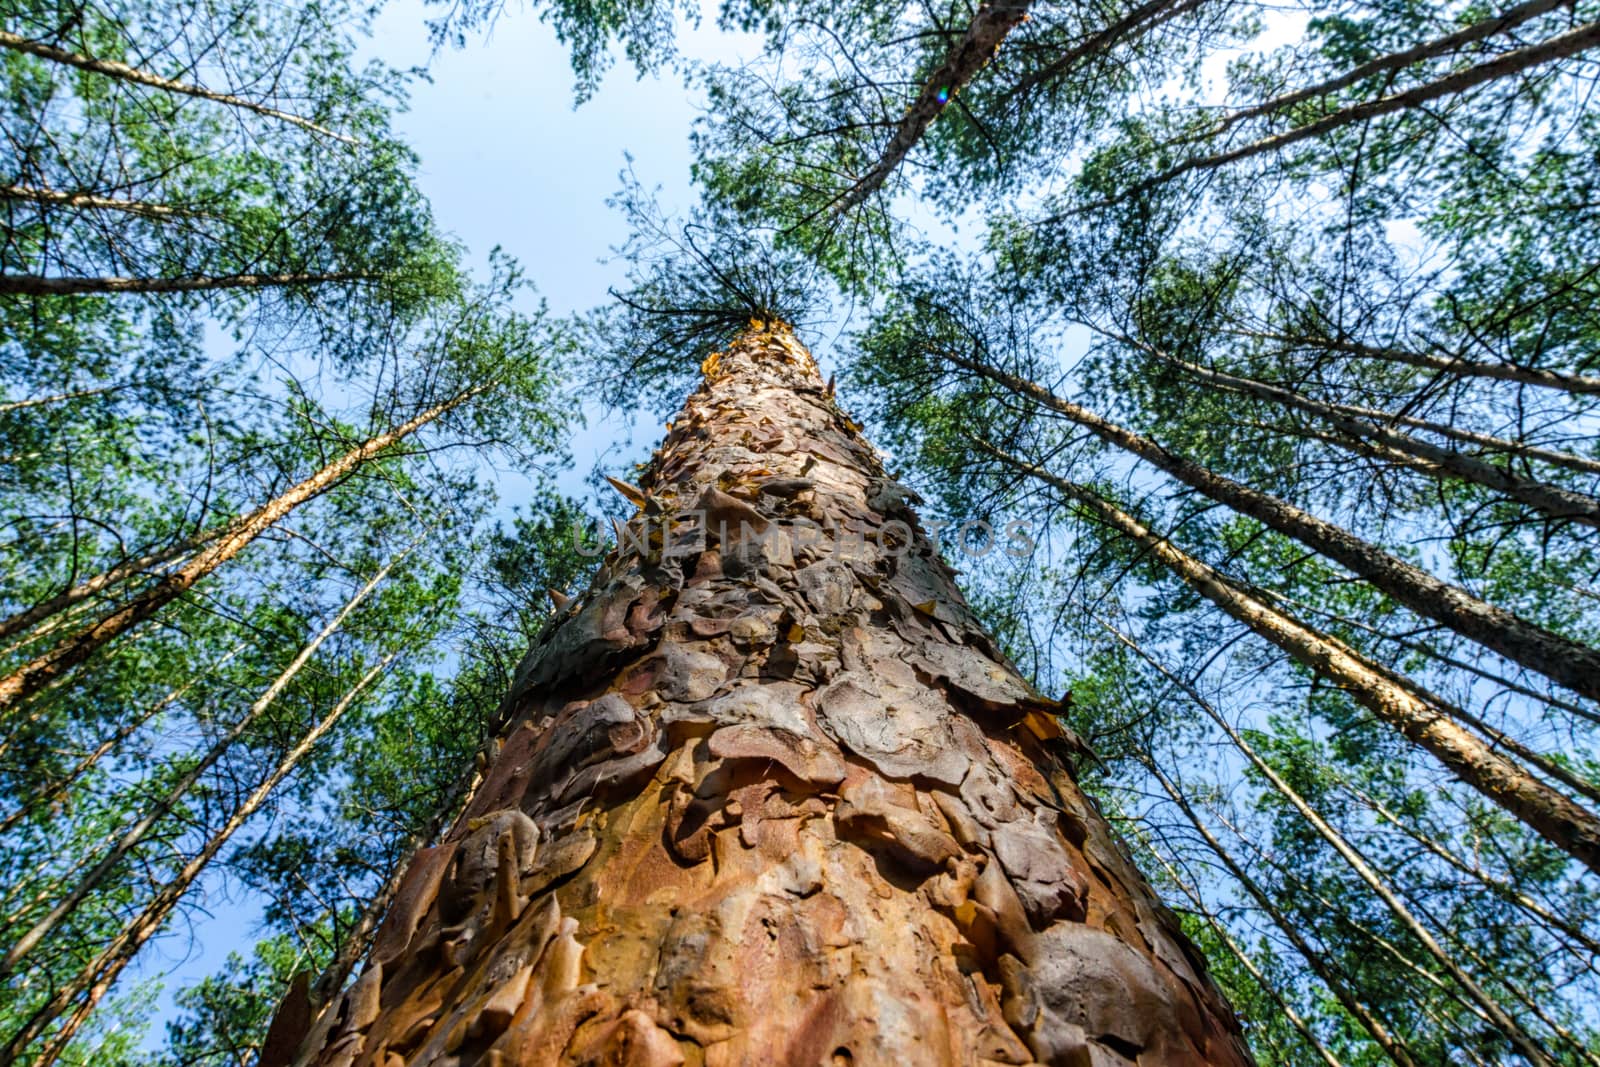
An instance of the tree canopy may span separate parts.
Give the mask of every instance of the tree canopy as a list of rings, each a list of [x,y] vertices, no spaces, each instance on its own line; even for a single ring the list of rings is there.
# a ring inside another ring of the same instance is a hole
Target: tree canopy
[[[434,4],[426,14],[439,47],[473,49],[499,19],[538,18],[571,52],[576,101],[593,98],[616,60],[684,84],[703,110],[688,139],[696,203],[673,214],[628,171],[611,203],[628,224],[619,285],[579,316],[550,315],[528,282],[554,266],[468,252],[438,225],[394,121],[420,74],[361,59],[376,7],[307,0],[5,0],[0,25],[0,561],[0,872],[3,1059],[220,1064],[252,1059],[280,992],[298,979],[322,1003],[347,983],[408,856],[454,817],[496,732],[514,666],[556,602],[588,581],[570,530],[593,510],[558,477],[580,409],[609,405],[660,414],[682,398],[702,358],[752,319],[782,319],[827,345],[840,388],[930,514],[960,529],[1027,524],[1031,555],[946,550],[994,635],[1094,751],[1078,771],[1207,956],[1262,1064],[1600,1063],[1600,760],[1600,107],[1600,6],[1590,0],[1276,5],[1220,0],[878,4],[766,0]],[[179,995],[163,1036],[139,1036],[150,993],[120,974],[157,933],[201,920],[206,880],[240,886],[262,906],[258,943]],[[679,41],[701,19],[760,41],[740,62],[697,60]],[[531,475],[519,515],[495,499],[499,463]]]

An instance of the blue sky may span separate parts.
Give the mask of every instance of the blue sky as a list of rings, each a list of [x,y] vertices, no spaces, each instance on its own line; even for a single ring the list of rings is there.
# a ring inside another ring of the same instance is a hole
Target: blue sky
[[[428,64],[433,84],[418,83],[409,113],[397,117],[400,134],[421,156],[420,182],[444,228],[458,236],[479,258],[498,243],[523,262],[557,314],[586,309],[604,301],[606,286],[620,280],[620,269],[598,262],[627,235],[621,218],[605,208],[605,198],[617,189],[627,150],[645,184],[661,184],[666,204],[681,207],[690,202],[688,132],[696,111],[690,92],[676,74],[640,79],[624,61],[615,66],[594,99],[574,110],[573,77],[565,50],[537,17],[511,10],[486,37],[463,48],[431,53],[423,23],[432,10],[417,0],[396,0],[380,18],[372,44],[373,54],[398,67]],[[721,34],[708,26],[685,36],[686,51],[700,58],[731,58],[758,46],[756,38]]]

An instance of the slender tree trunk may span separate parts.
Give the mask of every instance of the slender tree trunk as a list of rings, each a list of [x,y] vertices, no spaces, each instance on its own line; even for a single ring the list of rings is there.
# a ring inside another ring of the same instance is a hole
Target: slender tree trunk
[[[47,296],[73,294],[158,293],[310,286],[348,281],[372,280],[375,276],[365,272],[249,274],[168,278],[129,277],[47,277],[34,275],[0,274],[0,294]]]
[[[1204,382],[1311,414],[1356,440],[1366,440],[1434,465],[1442,473],[1495,490],[1553,517],[1600,527],[1600,501],[1593,496],[1517,476],[1504,469],[1367,420],[1384,414],[1367,408],[1362,419],[1351,416],[1362,409],[1319,401],[1285,388],[1216,371],[1164,355],[1156,356]],[[1532,448],[1512,446],[1510,450],[1561,465],[1588,470],[1586,461],[1557,452],[1535,457]],[[1476,444],[1485,444],[1459,431],[1446,434]]]
[[[899,166],[952,99],[990,62],[1008,34],[1026,19],[1031,0],[983,0],[963,34],[939,66],[932,71],[896,129],[877,162],[836,201],[833,208],[834,214],[841,214],[862,203],[881,187]]]
[[[1252,836],[1247,836],[1224,815],[1213,809],[1212,814],[1223,827],[1236,836],[1257,861],[1275,870],[1284,881],[1290,892],[1303,894],[1330,915],[1339,916],[1360,937],[1371,944],[1420,982],[1439,992],[1465,1011],[1474,1021],[1492,1029],[1492,1022],[1482,1010],[1443,977],[1412,959],[1400,945],[1357,920],[1349,908],[1327,896],[1306,879],[1304,870],[1289,867],[1281,860],[1271,854]],[[1459,1020],[1446,1020],[1433,1005],[1425,1004],[1421,1006],[1429,1020],[1442,1029],[1465,1032]]]
[[[1474,431],[1466,430],[1430,420],[1363,406],[1316,400],[1294,392],[1292,398],[1320,408],[1333,415],[1350,416],[1387,429],[1393,426],[1404,426],[1509,457],[1539,462],[1587,474],[1600,474],[1600,460],[1575,453],[1542,447]],[[1241,379],[1272,389],[1282,388],[1252,379]]]
[[[1299,926],[1281,912],[1268,894],[1216,837],[1179,789],[1152,764],[1147,764],[1147,768],[1191,824],[1211,851],[1296,950],[1311,970],[1351,1016],[1357,1021],[1390,1060],[1401,1067],[1418,1067],[1402,1042],[1355,995],[1328,963],[1323,953],[1308,942]]]
[[[76,209],[106,210],[155,218],[172,218],[192,214],[187,211],[162,204],[109,197],[83,191],[64,191],[24,185],[0,185],[0,200],[22,201]]]
[[[302,504],[326,492],[363,465],[418,430],[491,388],[488,383],[469,389],[350,450],[232,525],[225,534],[199,551],[182,566],[163,576],[158,582],[90,626],[46,651],[0,680],[0,721],[4,721],[4,714],[83,661],[107,643],[147,619],[234,556]]]
[[[114,385],[66,392],[50,395],[0,403],[0,414],[8,414],[16,411],[109,393],[125,387]]]
[[[1179,689],[1226,735],[1231,743],[1298,814],[1337,853],[1388,908],[1404,929],[1413,937],[1522,1056],[1536,1067],[1553,1067],[1554,1063],[1535,1040],[1473,979],[1405,904],[1393,887],[1376,872],[1361,853],[1297,792],[1191,684],[1175,675],[1137,643],[1109,624],[1099,623]]]
[[[0,1052],[0,1062],[11,1063],[82,995],[88,994],[58,1030],[49,1039],[34,1061],[35,1067],[48,1067],[56,1061],[106,992],[143,945],[161,929],[174,907],[236,832],[257,812],[277,787],[327,732],[332,729],[367,686],[386,669],[398,653],[390,653],[368,670],[323,719],[316,723],[283,757],[266,779],[242,802],[195,856],[185,863],[176,876],[161,887],[143,910],[106,944],[99,954],[32,1016]]]
[[[356,143],[353,138],[330,130],[307,119],[251,100],[163,77],[119,62],[98,59],[64,50],[5,31],[0,30],[0,46],[54,62],[93,72],[122,81],[207,100],[280,120],[348,144]]]
[[[1600,942],[1571,921],[1553,912],[1509,882],[1464,859],[1454,851],[1443,846],[1430,835],[1412,826],[1372,796],[1347,779],[1340,777],[1339,785],[1386,822],[1444,862],[1480,884],[1497,897],[1514,905],[1561,937],[1569,938],[1594,960],[1600,960]]]
[[[1219,168],[1257,155],[1275,152],[1306,139],[1318,137],[1345,126],[1368,121],[1393,112],[1416,108],[1434,100],[1466,91],[1481,85],[1582,53],[1600,44],[1600,22],[1589,22],[1538,43],[1499,55],[1476,65],[1385,96],[1342,107],[1304,125],[1227,150],[1186,159],[1147,178],[1129,183],[1114,196],[1074,207],[1072,214],[1108,207],[1194,171]],[[1048,221],[1061,221],[1062,215]]]
[[[511,691],[514,725],[461,818],[439,845],[417,854],[360,977],[304,1038],[280,1025],[260,1064],[307,1063],[394,1062],[760,1064],[1248,1063],[1237,1026],[1169,912],[1159,904],[1063,761],[1073,749],[1044,701],[1001,660],[859,431],[834,405],[814,362],[784,325],[755,326],[704,363],[705,376],[630,499],[644,501],[590,587],[537,638]]]
[[[1052,394],[1035,383],[950,353],[946,359],[1042,404],[1112,444],[1135,455],[1209,497],[1301,543],[1345,567],[1388,596],[1423,617],[1430,618],[1590,699],[1600,700],[1600,650],[1538,626],[1509,611],[1479,599],[1460,586],[1450,584],[1356,536],[1289,503],[1212,472],[1208,468],[1170,452],[1157,443]]]
[[[1600,723],[1600,714],[1564,698],[1522,684],[1474,663],[1445,654],[1437,644],[1430,644],[1386,631],[1357,619],[1347,617],[1286,596],[1276,590],[1262,590],[1271,598],[1294,608],[1321,615],[1325,619],[1357,628],[1378,638],[1453,668],[1461,670],[1550,707],[1559,709],[1581,718]]]
[[[32,796],[23,798],[17,809],[0,821],[0,836],[6,833],[31,813],[56,802],[107,754],[183,696],[201,680],[197,677],[175,688],[140,714],[128,716],[124,724],[81,758],[77,764],[57,781]],[[244,646],[240,645],[235,647],[209,669],[218,670],[241,651]]]
[[[12,972],[20,962],[118,866],[160,820],[173,811],[186,794],[272,704],[326,640],[341,627],[345,620],[381,583],[401,557],[397,557],[382,568],[362,586],[296,655],[290,663],[246,711],[172,787],[118,838],[114,845],[73,889],[58,900],[55,906],[12,946],[0,960],[0,978]]]
[[[1318,440],[1347,452],[1352,452],[1439,479],[1459,479],[1458,475],[1429,460],[1362,438],[1353,438],[1334,431],[1289,423],[1265,422],[1254,419],[1232,420],[1234,425],[1274,434]],[[1509,449],[1495,449],[1505,453],[1508,458],[1535,459],[1551,463],[1547,456],[1569,456],[1563,453],[1553,453],[1534,448],[1519,448],[1514,446]],[[1570,456],[1574,462],[1558,464],[1584,470],[1591,462],[1577,456]],[[1595,469],[1592,473],[1600,473],[1600,462],[1592,462]],[[1505,471],[1507,477],[1517,477]]]
[[[1358,702],[1440,760],[1452,773],[1595,872],[1600,874],[1600,818],[1535,777],[1454,721],[1437,701],[1424,698],[1416,687],[1399,684],[1395,677],[1342,642],[1267,604],[1215,569],[1184,552],[1127,513],[1087,489],[1001,451],[983,440],[972,438],[977,447],[1024,474],[1060,490],[1101,523],[1135,543],[1187,585],[1260,636],[1346,690]]]
[[[1254,983],[1274,1002],[1290,1024],[1327,1067],[1344,1067],[1343,1063],[1330,1051],[1310,1028],[1301,1016],[1237,941],[1227,927],[1220,921],[1199,892],[1178,870],[1172,860],[1166,857],[1147,839],[1144,844],[1149,853],[1154,856],[1171,881],[1188,898],[1207,925],[1249,975]]]
[[[1438,480],[1460,478],[1456,472],[1430,459],[1420,457],[1375,441],[1349,437],[1334,431],[1288,426],[1272,426],[1273,432],[1319,441],[1341,450],[1399,468],[1413,471]],[[1502,469],[1447,450],[1440,450],[1460,463],[1464,462],[1496,472],[1501,492],[1524,504],[1532,504],[1534,500],[1548,501],[1552,487],[1517,477]],[[1542,509],[1547,517],[1562,520],[1570,519],[1591,526],[1600,526],[1600,499],[1557,488],[1558,493],[1587,501],[1585,506],[1592,514],[1581,517],[1571,514],[1552,514],[1546,509]],[[1514,485],[1514,489],[1503,488],[1508,483]]]
[[[1466,46],[1506,32],[1536,17],[1570,5],[1571,0],[1528,0],[1499,14],[1482,19],[1462,29],[1397,52],[1385,54],[1319,83],[1286,93],[1231,112],[1202,135],[1205,139],[1219,135],[1238,122],[1284,110],[1297,104],[1336,92],[1373,76],[1399,70],[1422,61],[1453,53]]]
[[[1247,336],[1294,345],[1333,350],[1366,358],[1404,364],[1455,375],[1508,381],[1580,395],[1600,394],[1600,378],[1498,362],[1471,361],[1459,356],[1417,352],[1405,349],[1370,345],[1348,340],[1320,337],[1302,337],[1254,331],[1238,331]]]
[[[10,638],[112,586],[151,569],[168,563],[222,536],[230,530],[234,522],[217,526],[182,539],[167,547],[132,560],[126,560],[79,582],[55,596],[42,600],[0,621],[0,639]]]

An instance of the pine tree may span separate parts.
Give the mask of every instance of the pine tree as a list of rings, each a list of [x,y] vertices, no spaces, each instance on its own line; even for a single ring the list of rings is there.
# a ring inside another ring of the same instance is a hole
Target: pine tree
[[[1074,740],[998,655],[916,523],[902,486],[886,474],[785,324],[759,321],[704,361],[704,376],[637,486],[617,483],[638,509],[590,585],[537,639],[508,698],[517,716],[463,815],[441,842],[414,859],[359,979],[304,1034],[302,1062],[488,1056],[493,1062],[685,1062],[1082,1062],[1092,1058],[1246,1064],[1240,1033],[1196,954],[1073,779]],[[262,1064],[290,1063],[301,1040],[287,1020],[310,1018],[291,998]]]

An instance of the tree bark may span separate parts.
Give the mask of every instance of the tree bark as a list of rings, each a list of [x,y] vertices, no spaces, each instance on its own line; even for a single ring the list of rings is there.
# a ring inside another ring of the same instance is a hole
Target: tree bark
[[[388,879],[363,909],[357,921],[339,942],[333,957],[319,975],[309,983],[308,994],[311,1004],[319,1008],[343,990],[349,976],[368,951],[379,924],[389,909],[417,851],[430,844],[449,821],[457,815],[470,790],[480,778],[477,762],[455,780],[436,811],[422,828],[410,835],[397,851],[398,858]]]
[[[1346,567],[1380,591],[1424,618],[1430,618],[1590,699],[1600,700],[1600,651],[1543,628],[1507,610],[1481,600],[1460,586],[1450,584],[1329,522],[1276,497],[1231,480],[1162,447],[1159,443],[1111,422],[1027,380],[948,352],[944,358],[1057,412],[1106,441],[1146,461],[1208,497],[1258,521]]]
[[[104,60],[71,52],[0,30],[0,46],[23,53],[131,83],[207,100],[281,120],[347,144],[356,144],[354,139],[321,126],[305,118],[251,100],[163,77],[119,62]]]
[[[812,359],[783,324],[755,325],[704,363],[705,376],[630,498],[643,502],[589,588],[538,636],[513,685],[510,734],[460,819],[439,845],[419,852],[377,937],[363,976],[302,1035],[278,1024],[260,1067],[333,1063],[638,1064],[918,1064],[1249,1063],[1237,1025],[1169,911],[1160,905],[1064,762],[1073,745],[1039,696],[1000,658],[873,452],[834,404]],[[702,513],[699,532],[683,517],[662,537],[662,520],[691,509]]]
[[[491,388],[489,383],[468,389],[354,448],[235,523],[226,532],[149,588],[96,622],[0,679],[0,721],[16,706],[89,657],[102,646],[147,619],[234,556],[302,504],[326,492],[364,464],[432,422]]]
[[[1418,686],[1401,684],[1393,675],[1342,642],[1267,604],[1225,575],[1182,550],[1126,512],[1086,488],[1008,454],[981,439],[973,438],[975,446],[1025,475],[1052,486],[1080,505],[1096,520],[1136,544],[1196,592],[1301,663],[1348,691],[1356,701],[1441,761],[1453,774],[1526,824],[1531,829],[1600,875],[1600,818],[1506,758],[1449,716],[1442,702],[1428,698]]]

